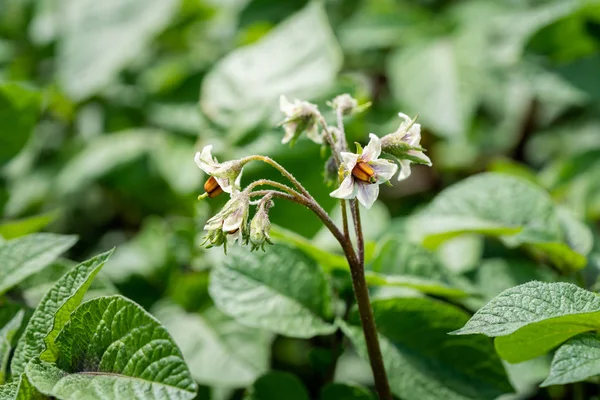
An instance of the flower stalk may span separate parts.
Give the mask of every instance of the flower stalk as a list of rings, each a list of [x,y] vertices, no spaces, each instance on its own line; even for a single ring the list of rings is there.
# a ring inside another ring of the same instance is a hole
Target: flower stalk
[[[379,196],[379,184],[388,183],[400,166],[399,180],[405,179],[410,173],[410,163],[432,165],[420,144],[420,125],[403,114],[399,114],[403,121],[397,131],[380,138],[371,132],[369,144],[364,148],[357,144],[357,153],[349,153],[345,134],[344,117],[363,111],[368,105],[361,105],[349,95],[340,95],[329,103],[335,110],[337,126],[331,127],[315,105],[304,101],[296,100],[292,103],[282,96],[281,109],[286,116],[282,123],[285,133],[282,142],[292,145],[304,134],[316,143],[329,147],[331,154],[331,163],[327,164],[325,177],[339,186],[329,195],[340,199],[342,218],[342,231],[309,192],[294,176],[275,160],[263,155],[253,155],[237,160],[220,163],[211,154],[212,146],[207,146],[196,155],[196,164],[210,176],[204,185],[205,193],[198,198],[212,198],[226,191],[232,198],[219,213],[207,221],[205,243],[209,246],[225,246],[232,241],[250,245],[252,250],[265,249],[265,244],[271,244],[269,211],[275,200],[284,199],[298,204],[309,209],[319,218],[340,244],[349,266],[351,278],[376,389],[380,400],[393,400],[385,369],[365,276],[365,246],[359,204],[369,209]],[[261,161],[278,170],[291,186],[272,180],[260,179],[249,184],[245,189],[241,189],[242,168],[251,161]],[[356,238],[356,244],[351,240],[349,224],[348,209],[349,207]],[[257,211],[249,222],[249,209],[257,205]],[[260,185],[269,187],[256,190]],[[323,130],[319,134],[319,124]],[[389,158],[381,158],[384,153]]]

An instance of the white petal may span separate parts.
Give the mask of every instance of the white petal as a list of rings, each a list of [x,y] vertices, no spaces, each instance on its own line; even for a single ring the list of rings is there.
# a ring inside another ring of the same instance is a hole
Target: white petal
[[[389,181],[396,172],[398,168],[396,164],[390,161],[383,159],[372,161],[369,164],[375,173],[377,178],[377,183],[381,184]]]
[[[351,172],[353,168],[354,168],[358,161],[359,155],[352,153],[346,152],[342,152],[340,153],[342,160],[343,164],[347,171]]]
[[[410,162],[409,160],[401,160],[400,163],[400,171],[398,175],[398,181],[401,181],[407,178],[411,175],[411,171]]]
[[[223,225],[223,231],[227,233],[232,231],[239,230],[243,221],[243,210],[238,209],[225,218]]]
[[[318,127],[317,123],[313,123],[306,131],[308,138],[312,140],[314,142],[318,144],[322,144],[323,140],[321,136]]]
[[[330,193],[330,196],[333,197],[343,199],[351,199],[356,197],[356,192],[357,188],[352,175],[349,174],[342,182],[339,188]]]
[[[293,121],[292,122],[288,122],[284,123],[284,136],[282,139],[282,144],[286,144],[290,142],[294,137],[296,133],[298,123]]]
[[[406,136],[406,142],[411,146],[418,146],[420,145],[421,137],[420,130],[421,128],[420,124],[415,123],[410,129]]]
[[[230,180],[227,178],[221,178],[214,176],[213,176],[223,191],[227,193],[232,194],[232,185],[230,184]]]
[[[195,161],[198,167],[208,174],[212,174],[220,165],[216,162],[214,160],[211,153],[213,145],[208,145],[203,148],[201,153],[197,152],[195,156]]]
[[[372,133],[368,136],[370,137],[370,141],[366,147],[365,147],[361,156],[361,160],[365,162],[376,160],[380,156],[381,152],[381,143],[379,138],[374,134]]]
[[[405,121],[402,122],[402,124],[409,123],[412,121],[412,117],[411,119],[407,114],[400,112],[399,111],[398,116]]]
[[[294,111],[294,104],[288,101],[288,100],[284,95],[280,95],[280,109],[286,116],[290,116]]]
[[[427,156],[421,151],[412,150],[408,151],[408,154],[414,157],[418,158],[422,160],[426,163],[426,165],[430,166],[433,164],[432,163],[428,156]]]
[[[377,198],[379,193],[379,186],[376,184],[370,184],[359,182],[357,182],[358,189],[357,194],[357,199],[365,208],[370,209]]]
[[[241,180],[243,172],[243,169],[239,174],[235,180],[234,185],[234,189],[239,190],[241,187]]]
[[[226,237],[227,242],[228,244],[232,244],[238,241],[238,239],[241,243],[242,235],[241,229],[240,229],[235,232],[231,234],[227,234]]]

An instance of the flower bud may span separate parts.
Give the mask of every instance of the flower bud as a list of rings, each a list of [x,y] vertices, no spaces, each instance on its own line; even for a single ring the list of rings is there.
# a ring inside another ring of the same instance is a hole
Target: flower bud
[[[316,105],[305,101],[296,100],[291,104],[283,94],[280,98],[280,109],[287,117],[280,123],[284,128],[285,133],[282,142],[283,144],[290,143],[293,145],[300,135],[305,131],[308,137],[314,142],[321,145],[323,141],[318,128],[320,114]]]
[[[348,94],[337,95],[331,102],[327,104],[334,109],[342,113],[342,115],[347,115],[359,113],[363,111],[369,107],[372,103],[366,103],[359,106],[357,100]]]
[[[384,136],[381,140],[381,148],[383,152],[395,158],[400,165],[400,172],[398,176],[398,180],[406,179],[411,174],[410,163],[424,164],[430,166],[432,165],[431,161],[424,153],[425,150],[420,146],[421,134],[420,132],[421,126],[404,114],[399,112],[399,115],[404,120],[397,130],[393,133]]]
[[[269,209],[273,204],[272,200],[267,200],[261,202],[255,215],[251,221],[250,226],[250,234],[249,238],[251,243],[251,252],[260,248],[264,251],[264,247],[266,243],[273,244],[270,239],[270,231],[271,225],[268,214]]]
[[[249,210],[249,198],[246,192],[241,192],[233,195],[231,199],[227,202],[221,211],[207,221],[204,228],[207,232],[204,238],[202,245],[206,245],[208,248],[223,245],[225,250],[228,242],[234,242],[241,239],[242,240],[248,235],[247,222]]]

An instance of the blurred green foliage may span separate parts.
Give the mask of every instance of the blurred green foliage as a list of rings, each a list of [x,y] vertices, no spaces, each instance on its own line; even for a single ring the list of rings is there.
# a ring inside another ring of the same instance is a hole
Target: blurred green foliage
[[[226,200],[196,201],[205,177],[192,161],[195,152],[210,142],[221,161],[251,154],[270,155],[290,170],[329,211],[339,213],[323,181],[323,158],[318,147],[302,139],[292,149],[280,145],[278,95],[309,100],[326,110],[325,101],[344,91],[373,104],[369,111],[348,119],[348,141],[365,142],[370,131],[382,135],[394,131],[400,122],[394,113],[418,114],[424,130],[422,143],[433,162],[433,168],[415,166],[411,178],[382,191],[380,205],[364,215],[372,280],[391,343],[408,339],[392,329],[395,307],[384,302],[385,296],[414,295],[414,290],[450,301],[472,311],[504,289],[531,279],[575,281],[591,289],[600,270],[600,2],[596,0],[328,0],[323,2],[259,0],[0,0],[0,235],[7,240],[41,230],[79,236],[68,257],[77,261],[117,246],[117,250],[100,275],[99,293],[122,293],[158,315],[182,348],[194,377],[203,386],[198,398],[237,399],[248,386],[247,398],[265,399],[279,385],[305,387],[294,396],[329,399],[370,398],[361,387],[328,386],[340,348],[330,336],[302,339],[272,335],[259,322],[246,327],[222,313],[229,306],[213,303],[209,294],[209,271],[226,263],[220,249],[204,250],[199,247],[203,224]],[[352,296],[346,269],[336,256],[337,248],[308,210],[280,202],[271,210],[272,221],[279,226],[274,237],[304,251],[319,262],[328,276],[321,290],[336,292],[320,324],[329,330],[332,312]],[[544,362],[523,375],[508,367],[512,384],[523,396],[548,395],[535,386],[547,376]],[[354,353],[345,352],[337,363],[336,380],[369,384],[369,374]],[[278,172],[253,164],[244,171],[244,183],[260,177],[278,179]],[[42,279],[19,289],[33,308],[41,293],[31,289],[44,283]],[[508,176],[520,178],[518,191],[496,192]],[[493,389],[482,387],[494,395],[507,387],[501,378]],[[404,248],[408,237],[430,248]],[[66,268],[58,265],[55,273],[43,271],[54,282]],[[229,283],[222,271],[211,287]],[[458,182],[460,186],[445,192],[427,205],[440,191]],[[195,342],[177,332],[188,331],[199,337]],[[212,366],[213,358],[228,359],[225,365]],[[423,352],[424,342],[407,344]],[[470,186],[474,179],[485,180],[484,186]],[[506,238],[516,227],[523,230],[515,237]],[[463,180],[486,170],[494,173]],[[203,345],[212,348],[209,354],[198,351]],[[243,259],[228,272],[245,266]],[[477,291],[481,296],[459,299]],[[439,230],[440,216],[448,223]],[[405,217],[424,210],[410,221]]]

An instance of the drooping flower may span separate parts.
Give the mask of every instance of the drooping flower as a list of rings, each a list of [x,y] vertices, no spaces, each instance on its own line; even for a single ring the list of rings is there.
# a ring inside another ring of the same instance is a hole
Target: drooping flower
[[[207,231],[202,245],[206,245],[208,248],[223,245],[226,251],[227,244],[238,241],[243,241],[248,235],[248,225],[247,223],[249,211],[249,197],[247,193],[243,192],[239,192],[232,195],[232,197],[225,205],[222,210],[207,221],[203,229]]]
[[[294,103],[289,102],[283,94],[280,98],[280,109],[285,114],[286,118],[280,123],[284,128],[285,133],[282,139],[282,144],[290,143],[293,145],[302,132],[306,132],[308,137],[317,144],[322,144],[323,140],[319,132],[319,112],[316,105],[305,101],[295,100]]]
[[[201,197],[215,197],[223,191],[230,194],[239,192],[243,165],[239,160],[228,161],[221,164],[211,155],[213,145],[206,145],[201,152],[197,152],[195,156],[195,161],[198,167],[203,170],[206,174],[210,175],[204,186],[205,192]]]
[[[342,94],[337,96],[330,102],[327,104],[334,109],[340,111],[344,115],[356,114],[361,112],[367,109],[371,104],[370,102],[360,105],[359,105],[357,100],[348,94]]]
[[[421,126],[404,113],[398,113],[399,117],[403,119],[398,129],[394,132],[383,137],[381,141],[383,152],[392,156],[397,160],[400,166],[400,171],[398,175],[398,181],[404,180],[410,176],[411,172],[410,163],[422,164],[432,166],[431,160],[424,154],[424,149],[420,146],[421,134]]]
[[[371,208],[378,196],[379,192],[379,185],[383,183],[388,182],[398,169],[397,165],[385,159],[379,159],[381,152],[381,143],[379,138],[375,134],[370,134],[370,143],[358,154],[343,152],[340,153],[342,158],[344,171],[345,176],[339,188],[329,194],[333,197],[344,199],[348,199],[357,198],[360,203],[367,208]]]
[[[266,243],[273,244],[270,239],[270,233],[271,225],[268,213],[269,209],[273,204],[272,200],[262,200],[259,205],[256,213],[250,223],[250,234],[249,238],[251,245],[251,252],[260,248],[264,251],[264,247]]]

